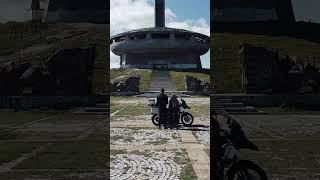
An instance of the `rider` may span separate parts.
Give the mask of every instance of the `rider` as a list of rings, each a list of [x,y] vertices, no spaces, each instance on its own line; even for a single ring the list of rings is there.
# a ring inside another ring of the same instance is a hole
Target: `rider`
[[[179,127],[178,128],[179,121],[179,110],[180,112],[179,106],[179,102],[176,95],[173,94],[169,102],[170,121],[170,125],[172,129],[174,126],[177,130]]]
[[[166,106],[168,103],[168,97],[165,93],[164,95],[164,90],[162,87],[161,92],[162,93],[157,96],[157,102],[156,104],[159,108],[159,129],[161,129],[161,125],[165,123],[167,119],[167,110]]]

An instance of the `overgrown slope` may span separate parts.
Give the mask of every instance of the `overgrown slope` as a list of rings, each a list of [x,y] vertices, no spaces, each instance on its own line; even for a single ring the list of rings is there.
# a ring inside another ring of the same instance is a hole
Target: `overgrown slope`
[[[269,36],[246,34],[215,33],[212,37],[212,50],[213,54],[211,62],[212,62],[212,77],[217,93],[241,93],[241,67],[239,62],[238,55],[239,45],[242,43],[249,43],[258,46],[270,48],[277,49],[283,54],[286,54],[290,56],[315,56],[320,57],[320,44],[300,39],[282,36]]]

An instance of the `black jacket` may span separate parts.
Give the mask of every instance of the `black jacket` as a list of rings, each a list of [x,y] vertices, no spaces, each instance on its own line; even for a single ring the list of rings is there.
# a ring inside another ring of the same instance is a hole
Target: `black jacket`
[[[168,103],[168,96],[162,93],[161,94],[157,96],[157,101],[156,105],[160,107],[161,108],[166,108],[166,106]]]

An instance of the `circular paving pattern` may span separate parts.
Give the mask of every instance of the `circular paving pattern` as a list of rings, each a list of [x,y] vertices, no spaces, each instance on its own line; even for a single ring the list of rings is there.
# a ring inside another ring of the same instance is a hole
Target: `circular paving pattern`
[[[135,154],[123,154],[111,155],[111,162],[110,166],[111,170],[110,174],[111,180],[134,180],[138,179],[149,180],[156,180],[160,179],[165,180],[178,180],[180,177],[181,170],[183,167],[183,165],[175,163],[174,159],[177,155],[173,152],[160,152],[150,151],[145,154],[147,155]]]
[[[181,143],[181,139],[177,130],[169,130],[147,129],[143,129],[115,128],[111,128],[110,135],[111,144],[114,145],[134,145],[155,144],[176,144]]]

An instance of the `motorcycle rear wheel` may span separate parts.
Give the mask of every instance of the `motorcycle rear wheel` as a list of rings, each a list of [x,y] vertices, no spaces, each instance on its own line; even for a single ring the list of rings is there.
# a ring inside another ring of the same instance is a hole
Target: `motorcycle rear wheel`
[[[186,126],[188,126],[192,125],[192,124],[194,120],[193,116],[189,113],[188,112],[184,112],[181,116],[181,118],[180,118],[182,123]]]
[[[228,171],[225,179],[228,180],[267,180],[267,176],[264,170],[260,167],[254,163],[250,161],[244,160],[242,160],[237,162],[230,167]]]

